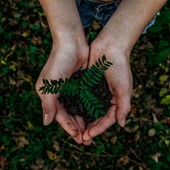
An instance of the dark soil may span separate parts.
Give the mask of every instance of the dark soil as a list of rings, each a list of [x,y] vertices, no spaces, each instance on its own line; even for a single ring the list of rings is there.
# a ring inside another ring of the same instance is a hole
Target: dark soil
[[[88,123],[94,121],[95,119],[94,115],[91,115],[83,105],[80,100],[79,97],[80,96],[60,96],[59,99],[60,103],[62,103],[68,112],[69,113],[72,115],[77,115],[82,116],[85,122]],[[110,101],[112,97],[111,93],[110,92],[106,81],[104,77],[99,81],[101,82],[98,83],[91,89],[93,93],[101,102],[104,106],[104,110],[107,114],[107,111],[111,105]],[[84,70],[79,70],[78,72],[74,73],[70,79],[74,79],[81,80],[82,75],[84,74]],[[101,116],[103,115],[98,115]]]

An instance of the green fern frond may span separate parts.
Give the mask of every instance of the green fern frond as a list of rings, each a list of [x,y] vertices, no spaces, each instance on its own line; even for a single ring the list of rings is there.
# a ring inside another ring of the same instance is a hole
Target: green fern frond
[[[59,81],[55,80],[51,80],[50,83],[47,79],[43,79],[44,86],[40,87],[39,91],[42,91],[42,94],[55,94],[60,93],[61,96],[67,95],[70,96],[74,96],[78,94],[79,92],[79,82],[77,80],[65,79],[65,82],[63,79],[59,79]]]
[[[95,63],[98,69],[102,70],[100,71],[105,71],[106,70],[112,65],[113,65],[111,62],[107,61],[105,55],[103,55],[102,60],[102,62],[100,58],[99,57],[98,61],[95,62],[97,63]]]
[[[101,61],[101,59],[98,59],[98,61],[96,61],[95,65],[92,65],[85,73],[82,77],[81,83],[79,83],[83,86],[86,85],[90,87],[92,87],[98,83],[104,74],[104,70],[105,71],[113,64],[111,63],[108,61],[107,61],[105,56],[103,56]]]
[[[100,100],[96,97],[95,97],[91,91],[91,88],[99,82],[103,76],[105,71],[113,64],[111,62],[107,61],[105,56],[103,56],[102,59],[98,59],[95,64],[90,67],[90,68],[86,70],[80,81],[79,80],[71,79],[67,79],[67,78],[64,80],[60,78],[59,80],[52,80],[48,81],[47,79],[43,79],[43,82],[44,86],[40,87],[39,91],[42,91],[42,94],[55,94],[59,93],[60,96],[75,96],[75,95],[79,96],[80,99],[82,103],[90,114],[94,114],[96,119],[97,117],[98,119],[98,115],[105,114],[105,112],[103,110],[104,106],[100,103]]]
[[[82,90],[81,89],[80,94],[79,96],[81,101],[89,113],[92,114],[94,113],[97,114],[101,113],[104,107],[100,102],[100,101],[97,97],[96,98],[87,86],[86,87],[85,89],[87,90]]]
[[[69,96],[73,96],[78,95],[80,89],[78,88],[80,87],[79,82],[78,80],[69,79],[65,79],[64,85],[63,83],[61,90],[60,91],[60,96],[67,96],[65,95]]]
[[[60,90],[64,82],[62,79],[59,79],[59,81],[55,80],[51,80],[50,83],[47,79],[43,79],[44,86],[40,87],[39,91],[42,91],[42,94],[50,94],[48,93],[53,94],[57,94]]]

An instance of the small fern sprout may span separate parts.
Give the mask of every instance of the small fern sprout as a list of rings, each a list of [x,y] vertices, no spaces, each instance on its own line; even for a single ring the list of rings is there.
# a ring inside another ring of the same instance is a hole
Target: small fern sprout
[[[100,115],[106,114],[103,110],[104,106],[103,105],[97,97],[93,94],[91,89],[101,80],[104,74],[104,73],[112,64],[111,62],[107,61],[105,55],[101,58],[103,59],[98,59],[95,63],[95,64],[85,71],[80,81],[73,79],[67,79],[67,78],[64,80],[60,78],[59,80],[51,80],[43,79],[43,83],[44,85],[38,90],[42,92],[42,94],[55,94],[59,93],[60,96],[78,96],[81,102],[87,110],[89,114],[94,115],[96,119]]]

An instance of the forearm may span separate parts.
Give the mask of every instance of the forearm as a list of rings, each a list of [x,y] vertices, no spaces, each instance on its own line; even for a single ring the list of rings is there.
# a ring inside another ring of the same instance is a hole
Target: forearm
[[[117,46],[125,49],[130,51],[134,45],[141,34],[145,27],[148,23],[153,17],[161,8],[166,2],[166,0],[123,0],[118,8],[109,21],[106,25],[105,33],[111,33],[113,36],[114,41],[116,41]]]
[[[57,38],[59,37],[57,36],[62,36],[62,33],[65,34],[68,32],[74,31],[75,33],[75,30],[82,32],[83,29],[81,23],[80,18],[78,13],[76,4],[75,0],[39,0],[40,3],[46,15],[47,20],[52,34],[53,40]]]

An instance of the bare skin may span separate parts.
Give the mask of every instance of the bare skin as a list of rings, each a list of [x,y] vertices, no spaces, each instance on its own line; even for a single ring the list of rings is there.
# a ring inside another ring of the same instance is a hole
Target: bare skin
[[[77,143],[83,143],[82,138],[85,129],[84,122],[82,118],[77,116],[73,117],[65,111],[65,110],[59,103],[56,95],[42,95],[39,91],[39,89],[42,85],[42,79],[51,79],[68,78],[76,71],[82,67],[86,69],[89,54],[89,50],[81,23],[80,18],[77,11],[76,5],[74,0],[65,1],[55,0],[50,0],[48,1],[40,1],[44,10],[46,13],[47,19],[49,24],[53,39],[53,44],[51,52],[49,57],[44,67],[41,72],[36,85],[36,90],[42,101],[43,117],[44,117],[43,121],[44,125],[48,125],[55,119],[63,128],[66,132],[70,134]],[[63,11],[64,11],[64,15],[61,15]],[[70,17],[75,19],[70,19]]]
[[[89,140],[98,135],[102,133],[108,128],[116,122],[123,127],[125,126],[125,120],[131,108],[130,101],[132,90],[132,76],[130,67],[129,62],[131,50],[147,24],[166,2],[165,0],[163,1],[159,0],[156,4],[154,0],[147,1],[147,0],[140,1],[136,0],[123,0],[120,5],[116,11],[105,26],[96,39],[92,44],[90,48],[90,65],[94,63],[98,58],[102,57],[102,53],[106,55],[108,60],[112,62],[113,66],[106,72],[105,76],[109,86],[111,92],[113,96],[111,103],[113,104],[106,115],[104,117],[100,118],[90,125],[83,135],[83,141]]]
[[[42,101],[42,105],[44,118],[44,125],[50,124],[55,119],[63,128],[66,132],[70,134],[77,143],[86,145],[90,145],[92,141],[92,138],[104,132],[108,128],[116,122],[123,127],[125,126],[125,120],[130,110],[130,101],[132,89],[132,76],[129,61],[130,54],[133,47],[146,25],[161,7],[165,4],[166,0],[156,0],[145,0],[141,1],[137,0],[123,0],[114,14],[95,40],[90,47],[87,44],[76,5],[75,0],[47,0],[39,0],[42,7],[46,14],[53,40],[53,45],[51,53],[44,67],[41,72],[36,84],[36,90]],[[106,115],[95,121],[85,129],[84,122],[82,118],[78,116],[74,117],[69,115],[59,103],[56,95],[41,95],[38,90],[42,85],[42,79],[56,79],[69,77],[81,67],[86,68],[88,63],[90,67],[99,57],[100,59],[104,53],[108,57],[106,58],[114,64],[106,73],[105,76],[109,86],[110,90],[113,95],[111,102],[113,104]]]

